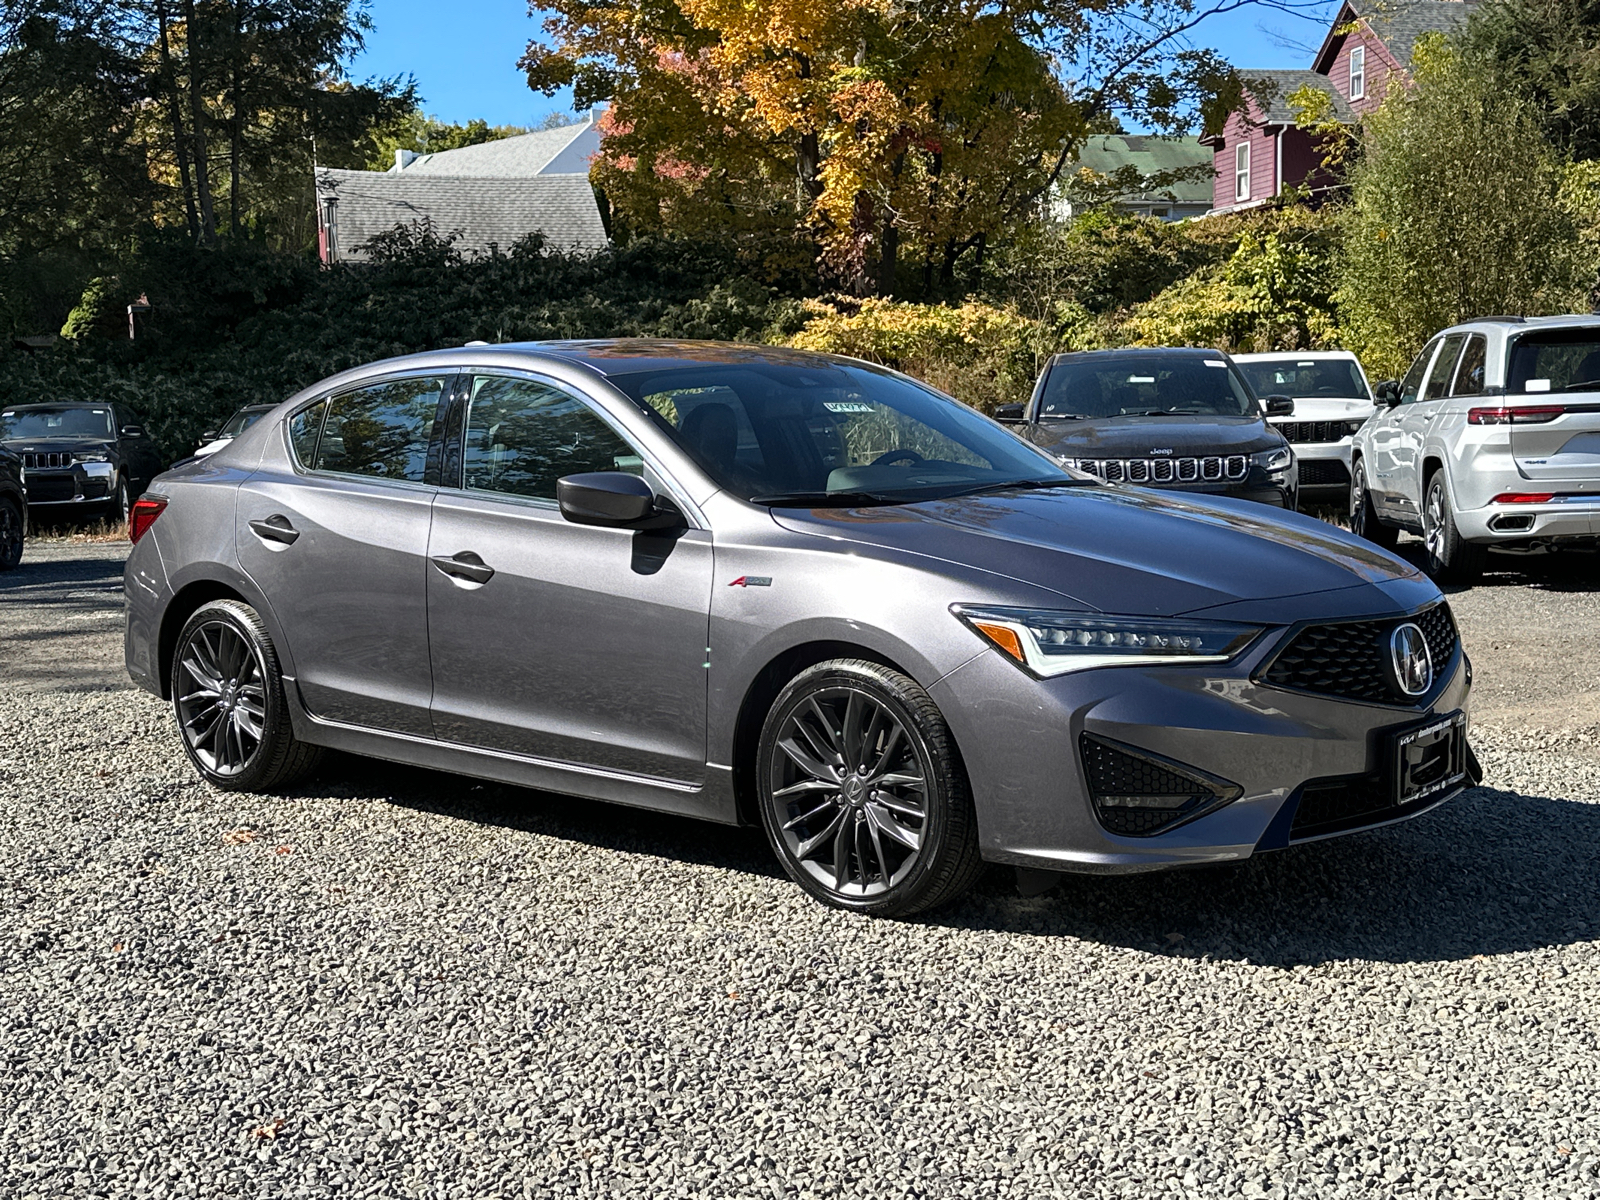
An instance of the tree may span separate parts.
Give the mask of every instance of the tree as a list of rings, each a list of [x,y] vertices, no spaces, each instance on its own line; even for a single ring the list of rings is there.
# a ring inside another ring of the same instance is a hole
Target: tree
[[[1461,53],[1478,69],[1489,72],[1527,95],[1533,115],[1552,144],[1559,150],[1578,160],[1600,159],[1600,10],[1589,0],[1488,0],[1477,7],[1459,38]]]
[[[1208,52],[1177,50],[1182,34],[1211,12],[1247,1],[1225,0],[1211,9],[1185,0],[1045,0],[999,8],[974,0],[932,0],[915,6],[888,0],[664,0],[625,10],[607,0],[557,0],[544,27],[551,44],[531,44],[522,64],[535,91],[572,86],[579,106],[609,98],[605,148],[593,176],[627,224],[647,229],[711,219],[740,228],[790,226],[816,239],[828,272],[855,292],[895,290],[903,254],[920,263],[924,292],[937,277],[947,286],[964,255],[980,266],[990,242],[1035,213],[1087,134],[1126,111],[1161,129],[1178,130],[1198,119],[1215,124],[1239,101],[1240,86],[1231,69]]]
[[[1524,94],[1477,70],[1437,34],[1419,44],[1414,57],[1414,87],[1393,90],[1365,125],[1360,156],[1351,171],[1351,202],[1346,216],[1339,299],[1345,328],[1368,363],[1382,373],[1398,373],[1432,333],[1452,323],[1489,313],[1529,314],[1565,311],[1580,306],[1595,272],[1579,209],[1585,198],[1570,185],[1561,157],[1543,136],[1534,106]]]

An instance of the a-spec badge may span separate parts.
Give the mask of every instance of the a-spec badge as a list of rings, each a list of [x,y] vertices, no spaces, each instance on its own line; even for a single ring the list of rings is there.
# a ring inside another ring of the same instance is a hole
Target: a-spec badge
[[[755,576],[741,576],[730,582],[729,586],[740,587],[770,587],[772,583],[771,577]]]

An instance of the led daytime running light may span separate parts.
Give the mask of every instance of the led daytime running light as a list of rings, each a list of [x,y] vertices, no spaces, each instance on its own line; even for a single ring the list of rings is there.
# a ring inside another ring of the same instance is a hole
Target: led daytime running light
[[[955,605],[951,611],[1008,658],[1036,676],[1047,677],[1100,667],[1165,663],[1176,665],[1226,662],[1238,655],[1263,632],[1260,627],[1221,622],[1069,613],[1030,609]]]

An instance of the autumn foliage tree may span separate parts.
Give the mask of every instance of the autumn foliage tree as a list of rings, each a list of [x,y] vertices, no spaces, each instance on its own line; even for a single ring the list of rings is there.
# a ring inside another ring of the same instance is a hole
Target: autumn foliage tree
[[[929,292],[937,279],[949,284],[964,256],[980,263],[991,239],[1036,212],[1086,136],[1124,112],[1170,130],[1223,115],[1238,99],[1238,80],[1210,52],[1177,50],[1181,35],[1210,11],[1187,0],[1044,0],[1003,6],[969,0],[655,0],[638,6],[611,0],[553,0],[545,26],[548,42],[531,44],[522,64],[535,91],[573,87],[578,106],[609,100],[604,148],[593,174],[625,226],[638,229],[793,229],[816,244],[826,272],[855,292],[892,293],[910,270]]]

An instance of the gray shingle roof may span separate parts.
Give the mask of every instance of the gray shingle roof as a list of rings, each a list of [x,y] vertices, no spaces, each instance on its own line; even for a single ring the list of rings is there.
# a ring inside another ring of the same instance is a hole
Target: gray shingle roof
[[[518,178],[460,177],[406,172],[375,172],[323,169],[317,175],[318,201],[336,197],[339,259],[361,260],[360,246],[369,239],[398,225],[429,218],[439,235],[456,234],[455,248],[467,252],[485,252],[493,244],[504,250],[531,232],[542,233],[551,249],[594,251],[608,244],[595,196],[586,174],[555,174]]]
[[[588,157],[599,149],[599,133],[593,121],[574,125],[524,134],[451,150],[421,155],[394,173],[508,178],[538,175],[544,173],[578,173],[588,170]]]
[[[1351,4],[1389,49],[1399,63],[1409,70],[1416,43],[1424,34],[1432,32],[1450,33],[1464,23],[1476,6],[1474,0],[1375,0],[1369,2]]]
[[[1288,101],[1290,96],[1304,87],[1311,86],[1332,96],[1332,116],[1341,121],[1353,119],[1350,105],[1332,84],[1327,76],[1311,70],[1250,70],[1240,72],[1246,78],[1247,88],[1261,110],[1263,122],[1270,124],[1293,124],[1298,116]]]

